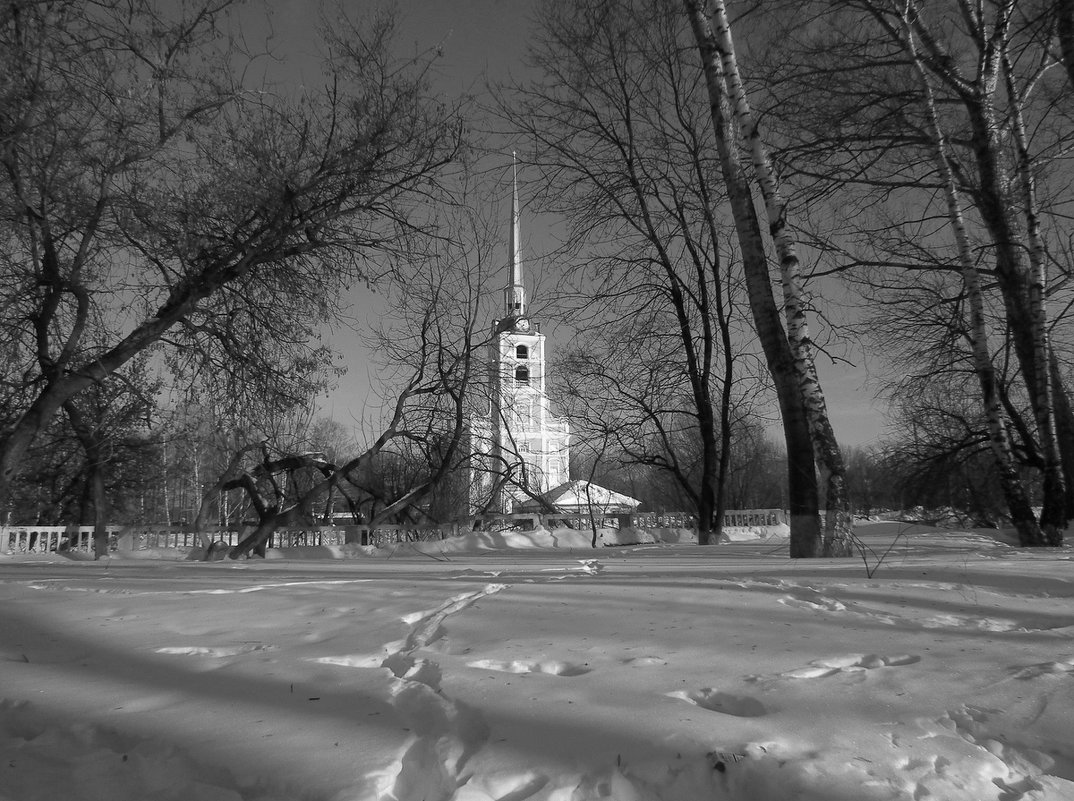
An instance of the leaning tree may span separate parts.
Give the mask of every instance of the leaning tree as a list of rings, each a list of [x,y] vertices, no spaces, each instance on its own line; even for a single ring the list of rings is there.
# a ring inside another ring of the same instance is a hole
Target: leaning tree
[[[464,132],[456,110],[434,100],[425,80],[427,61],[393,56],[391,18],[335,22],[323,88],[293,91],[242,84],[246,64],[227,33],[230,0],[207,0],[179,7],[142,0],[95,0],[86,3],[16,0],[0,8],[0,242],[0,304],[5,349],[24,400],[0,438],[0,499],[4,499],[29,445],[63,405],[157,343],[236,360],[247,370],[268,369],[279,352],[259,347],[264,341],[295,343],[289,359],[310,358],[300,347],[310,325],[333,314],[342,291],[367,274],[370,256],[391,249],[399,233],[411,225],[413,207],[438,190],[439,179],[461,150]],[[107,319],[108,333],[99,347],[86,347],[87,322]]]

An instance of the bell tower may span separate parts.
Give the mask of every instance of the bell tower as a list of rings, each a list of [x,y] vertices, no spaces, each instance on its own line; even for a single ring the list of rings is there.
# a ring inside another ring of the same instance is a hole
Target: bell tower
[[[553,415],[546,392],[546,339],[539,326],[530,319],[521,256],[521,229],[516,166],[512,164],[512,197],[508,284],[504,291],[504,318],[493,322],[489,350],[489,382],[491,393],[491,412],[490,429],[493,461],[506,471],[508,478],[501,497],[495,504],[502,512],[511,512],[516,505],[548,491],[568,480],[570,431],[567,421]]]

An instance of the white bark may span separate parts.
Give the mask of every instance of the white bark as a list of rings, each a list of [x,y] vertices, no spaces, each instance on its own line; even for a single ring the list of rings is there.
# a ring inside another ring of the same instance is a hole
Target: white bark
[[[1047,300],[1047,268],[1034,180],[1020,96],[1015,85],[1012,64],[1004,51],[1002,61],[1011,113],[1013,138],[1017,157],[1016,170],[1021,188],[1031,273],[1029,288],[1029,301],[1032,318],[1035,373],[1031,380],[1035,382],[1037,401],[1034,405],[1041,451],[1044,463],[1044,509],[1041,516],[1041,524],[1046,538],[1053,544],[1062,544],[1059,529],[1065,522],[1065,482],[1057,432],[1053,384],[1051,380]]]
[[[955,240],[969,312],[969,337],[975,370],[982,389],[991,445],[1012,518],[1022,544],[1042,544],[1042,535],[1033,516],[1026,493],[1018,475],[1009,433],[1009,422],[1001,402],[989,347],[982,289],[963,215],[955,179],[947,157],[947,144],[939,119],[932,87],[916,46],[911,11],[911,0],[896,8],[902,24],[902,45],[909,57],[923,96],[937,170],[943,185],[949,220]]]
[[[709,20],[704,11],[704,0],[683,0],[699,51],[708,92],[716,146],[738,237],[754,323],[777,391],[788,454],[788,498],[791,515],[791,557],[817,557],[818,545],[823,546],[819,522],[813,441],[808,422],[808,416],[795,372],[793,353],[782,325],[769,278],[769,265],[748,179],[733,146],[732,126],[726,112],[723,69]]]
[[[845,463],[829,418],[824,393],[817,373],[805,306],[803,285],[795,235],[787,220],[787,206],[749,101],[738,65],[732,34],[724,0],[713,0],[712,34],[722,62],[724,81],[743,144],[750,154],[756,179],[763,197],[769,228],[779,261],[788,337],[818,461],[826,473],[827,487],[827,515],[822,553],[826,556],[850,555],[852,544],[852,523],[846,486]]]

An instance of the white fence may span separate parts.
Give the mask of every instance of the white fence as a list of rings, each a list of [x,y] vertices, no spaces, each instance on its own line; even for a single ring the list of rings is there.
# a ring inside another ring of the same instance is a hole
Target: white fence
[[[549,528],[562,527],[589,528],[593,521],[598,527],[615,528],[674,528],[697,529],[697,519],[695,515],[679,512],[648,512],[597,516],[592,520],[588,514],[556,514],[534,513],[506,515],[490,515],[477,519],[481,525],[510,525],[525,528],[533,528],[539,525]],[[723,527],[771,526],[789,522],[788,513],[781,509],[755,509],[751,510],[724,510]]]
[[[789,523],[789,516],[787,512],[781,509],[760,509],[756,510],[728,510],[723,513],[723,527],[731,527],[770,526]]]
[[[266,545],[271,548],[354,544],[381,546],[395,543],[446,539],[474,529],[556,527],[589,528],[591,521],[589,515],[560,515],[517,514],[492,516],[441,526],[427,526],[380,524],[374,526],[354,525],[277,529]],[[92,550],[93,526],[27,526],[0,526],[0,548],[8,553],[43,552],[65,550]],[[106,526],[110,551],[134,551],[163,548],[185,549],[199,545],[199,536],[187,528],[162,526]],[[696,528],[696,517],[681,513],[641,513],[602,517],[596,520],[598,527],[679,528]],[[767,526],[788,522],[787,512],[779,509],[729,510],[724,513],[724,527]],[[240,529],[210,529],[203,533],[212,541],[235,546],[252,528]]]
[[[442,539],[456,532],[451,528],[386,525],[372,526],[342,526],[277,529],[268,542],[269,548],[339,545],[351,543],[379,545],[408,541]],[[23,526],[0,526],[0,548],[10,554],[70,550],[90,551],[93,547],[93,526],[49,526],[27,525]],[[197,533],[185,528],[161,526],[106,526],[109,550],[119,552],[166,548],[184,549],[200,545]],[[202,533],[210,540],[235,546],[252,528],[238,529],[210,529]]]
[[[92,550],[94,526],[50,526],[27,525],[23,526],[0,526],[0,547],[9,553],[26,552],[41,552],[65,550]],[[174,548],[187,547],[197,544],[197,538],[194,533],[178,527],[156,526],[109,526],[105,527],[109,541],[109,550],[144,550],[148,548]],[[233,544],[238,541],[238,532],[211,532],[212,539],[223,539]]]
[[[42,552],[66,549],[88,549],[92,547],[92,539],[93,527],[53,526],[6,526],[0,527],[0,546],[9,553],[18,552]],[[109,536],[114,536],[120,529],[109,527]]]

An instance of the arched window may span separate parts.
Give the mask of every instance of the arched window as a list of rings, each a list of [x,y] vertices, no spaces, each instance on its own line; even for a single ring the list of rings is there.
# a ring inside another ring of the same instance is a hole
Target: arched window
[[[518,366],[515,371],[515,378],[516,384],[523,385],[523,384],[528,385],[530,380],[530,372],[528,368],[523,366]]]
[[[529,355],[528,350],[528,346],[524,345],[516,345],[516,358],[521,360],[528,359]]]

